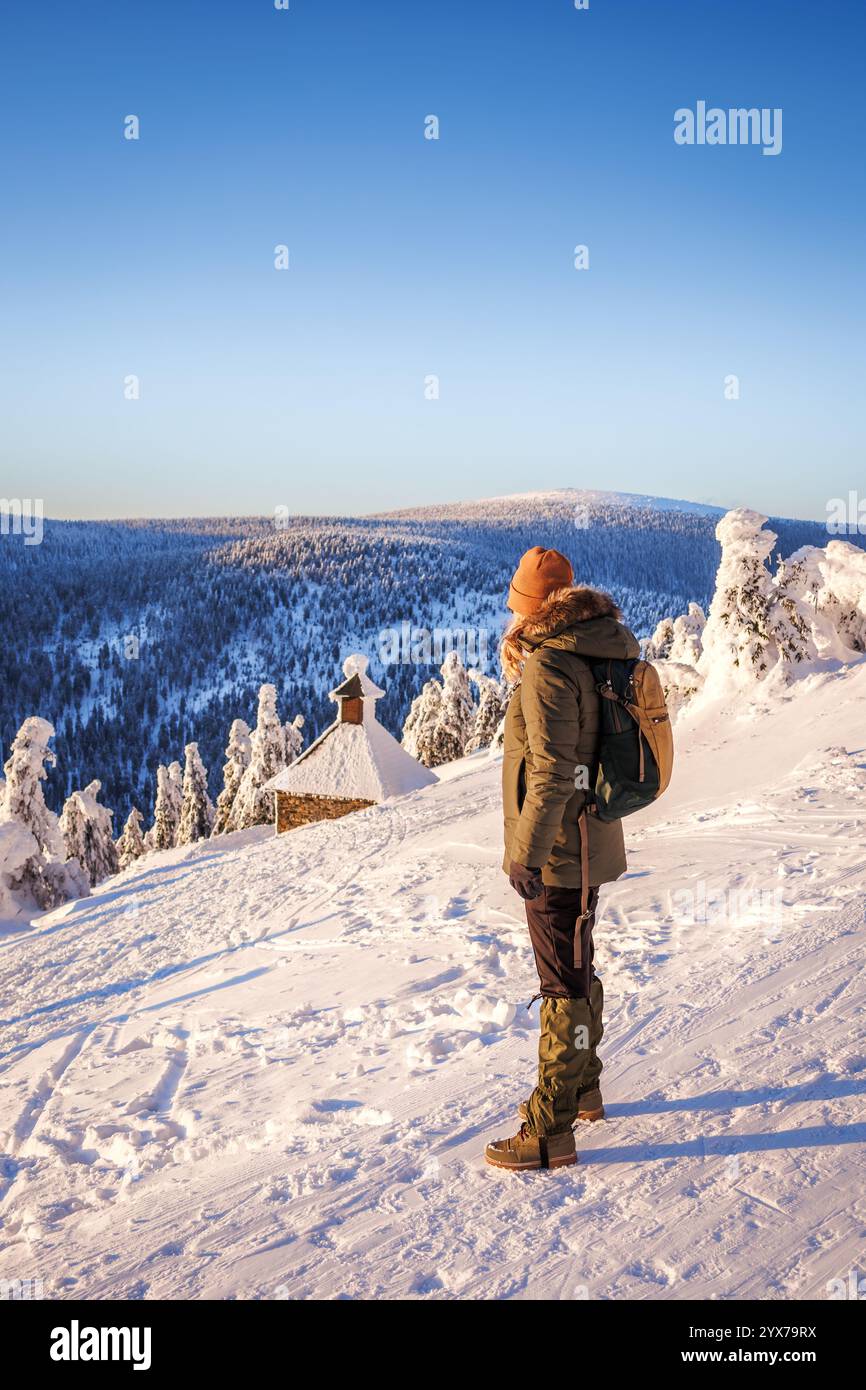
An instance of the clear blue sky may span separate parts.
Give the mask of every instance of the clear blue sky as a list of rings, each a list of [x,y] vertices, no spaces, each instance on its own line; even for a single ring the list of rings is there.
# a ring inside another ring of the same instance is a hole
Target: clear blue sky
[[[823,518],[827,498],[863,485],[864,107],[862,89],[866,10],[853,0],[594,1],[581,13],[567,0],[293,0],[287,13],[262,0],[69,4],[52,0],[3,12],[0,150],[3,329],[0,350],[0,496],[43,497],[47,516],[95,516],[354,511],[560,486],[610,487]],[[758,147],[680,147],[673,142],[674,110],[704,100],[710,105],[783,108],[783,153],[767,158]],[[574,244],[590,246],[589,272],[572,268]],[[275,244],[290,246],[291,269],[273,270]],[[140,141],[123,139],[125,115],[141,117]],[[126,375],[140,376],[141,400],[123,399]],[[740,400],[724,400],[724,377],[740,376]],[[440,376],[440,400],[424,400],[426,375]],[[438,143],[422,138],[428,114],[441,120]]]

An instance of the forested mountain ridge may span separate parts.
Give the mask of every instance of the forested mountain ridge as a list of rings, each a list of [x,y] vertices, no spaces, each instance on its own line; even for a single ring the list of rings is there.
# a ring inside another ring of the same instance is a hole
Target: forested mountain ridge
[[[558,547],[572,558],[578,579],[613,591],[635,631],[647,636],[661,617],[709,600],[720,553],[713,533],[718,510],[679,503],[566,490],[356,518],[273,517],[93,522],[45,521],[43,543],[27,547],[17,535],[0,536],[0,625],[3,635],[0,675],[0,743],[4,757],[23,718],[38,713],[55,724],[57,763],[49,775],[45,799],[57,811],[66,795],[98,776],[118,829],[133,803],[151,817],[157,763],[181,758],[187,741],[197,740],[216,796],[229,725],[236,716],[253,723],[260,683],[274,682],[283,719],[304,714],[308,741],[331,720],[333,708],[327,697],[348,651],[367,651],[373,675],[388,691],[378,708],[381,720],[398,736],[413,697],[435,671],[435,664],[381,665],[381,634],[403,626],[472,630],[486,669],[494,670],[508,580],[521,552],[533,543]],[[827,541],[823,525],[773,519],[781,553]]]

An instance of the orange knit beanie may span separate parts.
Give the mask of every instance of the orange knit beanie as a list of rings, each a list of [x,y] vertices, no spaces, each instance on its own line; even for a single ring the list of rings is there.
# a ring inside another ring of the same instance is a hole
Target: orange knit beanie
[[[555,549],[546,549],[536,546],[524,553],[511,582],[507,603],[513,612],[528,616],[538,612],[552,592],[557,589],[569,586],[573,583],[573,569],[567,558]]]

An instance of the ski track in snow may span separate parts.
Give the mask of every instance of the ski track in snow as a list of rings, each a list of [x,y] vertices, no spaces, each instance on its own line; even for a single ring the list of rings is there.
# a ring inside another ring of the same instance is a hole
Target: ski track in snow
[[[629,874],[603,891],[596,955],[606,992],[605,1122],[580,1128],[578,1167],[516,1177],[483,1165],[484,1140],[516,1129],[515,1107],[533,1086],[538,1008],[526,1009],[537,986],[521,906],[501,873],[498,766],[478,757],[447,770],[440,785],[356,815],[275,838],[264,830],[147,858],[82,901],[37,920],[31,932],[0,939],[0,1278],[42,1277],[50,1298],[823,1298],[828,1280],[866,1268],[863,982],[866,774],[861,728],[866,666],[804,689],[769,715],[760,748],[749,723],[694,722],[678,731],[677,780],[656,810],[628,824]],[[717,892],[780,891],[778,910],[765,921],[732,909],[727,922],[686,920],[674,894],[703,885]],[[746,787],[719,788],[717,769],[738,761]]]

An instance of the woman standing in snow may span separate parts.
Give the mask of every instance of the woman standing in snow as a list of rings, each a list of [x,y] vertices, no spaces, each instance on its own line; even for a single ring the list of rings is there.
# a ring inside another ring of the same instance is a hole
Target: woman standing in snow
[[[572,566],[560,552],[536,547],[524,553],[510,587],[508,606],[515,615],[503,639],[502,654],[506,676],[517,683],[506,714],[503,757],[504,867],[513,888],[523,899],[539,977],[541,1002],[538,1080],[530,1098],[518,1107],[523,1122],[516,1136],[488,1144],[484,1157],[493,1165],[518,1170],[560,1166],[576,1162],[573,1126],[576,1119],[594,1120],[604,1115],[599,1080],[602,1065],[596,1050],[602,1035],[603,989],[593,970],[593,928],[599,885],[617,879],[627,868],[621,822],[603,822],[592,813],[590,790],[595,782],[600,721],[599,696],[589,661],[634,659],[640,654],[637,640],[622,623],[619,609],[606,593],[574,584]]]

